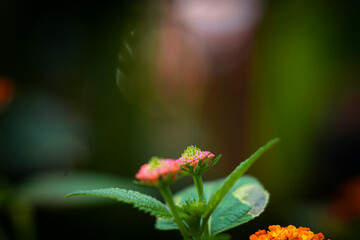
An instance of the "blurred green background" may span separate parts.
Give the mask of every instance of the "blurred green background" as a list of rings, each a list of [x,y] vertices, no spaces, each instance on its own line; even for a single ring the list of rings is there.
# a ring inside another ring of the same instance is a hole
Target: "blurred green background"
[[[153,227],[155,219],[117,202],[91,198],[62,199],[66,193],[80,189],[111,187],[121,187],[138,190],[160,198],[156,191],[132,185],[132,181],[140,166],[154,156],[178,158],[187,145],[193,145],[223,156],[220,162],[203,177],[208,180],[223,177],[267,141],[275,137],[281,137],[281,143],[258,161],[249,172],[260,180],[272,196],[265,212],[256,220],[229,231],[235,239],[248,239],[253,232],[275,224],[310,227],[313,232],[323,232],[328,239],[356,239],[360,223],[360,171],[358,167],[360,139],[360,84],[359,80],[360,34],[359,1],[336,1],[234,0],[110,1],[95,2],[67,1],[60,2],[0,0],[0,239],[8,240],[61,239],[180,239],[179,233],[157,231]],[[176,191],[191,183],[191,179],[185,179],[172,187]]]

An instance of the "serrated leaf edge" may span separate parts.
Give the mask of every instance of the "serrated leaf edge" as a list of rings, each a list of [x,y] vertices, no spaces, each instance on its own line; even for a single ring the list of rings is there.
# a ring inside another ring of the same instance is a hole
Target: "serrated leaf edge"
[[[167,206],[162,203],[158,200],[148,195],[132,190],[123,189],[117,188],[107,188],[103,189],[81,190],[73,192],[64,196],[64,198],[75,196],[83,195],[90,196],[103,197],[107,198],[114,199],[121,202],[131,204],[136,208],[149,214],[153,216],[168,219],[172,219],[172,216]],[[114,196],[105,195],[100,192],[105,190],[108,191],[118,191],[118,194],[124,194],[130,199],[128,200],[124,199],[120,199]],[[158,204],[162,209],[160,210],[152,208],[154,203]],[[145,203],[144,199],[146,199],[150,204]],[[94,193],[98,191],[99,193]]]

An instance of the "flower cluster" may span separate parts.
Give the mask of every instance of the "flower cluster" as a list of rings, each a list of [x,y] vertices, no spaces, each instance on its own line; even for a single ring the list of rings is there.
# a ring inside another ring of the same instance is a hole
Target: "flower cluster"
[[[214,154],[213,154],[208,151],[202,151],[198,148],[194,146],[189,146],[184,152],[180,158],[176,160],[172,159],[162,159],[155,157],[152,158],[149,163],[142,165],[138,173],[135,175],[136,179],[140,180],[140,183],[151,186],[159,186],[159,179],[164,182],[169,183],[173,182],[179,175],[181,173],[188,172],[192,173],[195,172],[195,168],[199,165],[200,169],[195,173],[203,172],[208,168],[212,166],[212,159],[214,158]]]
[[[158,186],[159,182],[159,179],[166,181],[171,181],[175,180],[180,170],[179,165],[177,161],[172,159],[160,159],[156,157],[153,157],[150,161],[149,163],[142,165],[139,171],[135,176],[139,181],[143,184],[154,186]]]
[[[210,165],[212,162],[212,160],[215,155],[211,153],[208,151],[202,151],[198,148],[195,146],[189,146],[184,152],[181,157],[177,160],[182,167],[187,167],[191,166],[192,167],[196,167],[197,165],[201,165],[205,163],[206,159],[209,158],[209,160],[206,165]]]
[[[321,233],[315,234],[308,228],[301,227],[297,228],[295,226],[291,225],[287,227],[282,227],[278,225],[272,225],[274,226],[269,226],[269,231],[261,230],[258,231],[254,234],[250,236],[250,240],[323,240],[325,239],[323,234]]]

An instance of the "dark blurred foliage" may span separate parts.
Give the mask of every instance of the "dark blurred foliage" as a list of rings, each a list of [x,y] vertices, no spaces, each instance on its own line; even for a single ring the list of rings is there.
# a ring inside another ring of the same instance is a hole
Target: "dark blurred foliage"
[[[209,1],[104,1],[100,2],[66,1],[59,2],[0,0],[0,239],[159,239],[180,238],[179,233],[154,231],[152,217],[115,202],[92,199],[61,199],[64,194],[81,188],[120,187],[135,189],[159,197],[158,192],[134,186],[131,182],[138,168],[153,155],[177,158],[187,145],[193,144],[224,156],[215,168],[205,175],[205,180],[222,177],[269,139],[280,136],[282,143],[264,157],[250,170],[272,195],[265,212],[258,219],[229,231],[237,239],[247,239],[252,233],[273,224],[305,226],[332,239],[355,239],[360,220],[359,180],[360,172],[355,163],[359,160],[360,130],[360,85],[359,80],[360,34],[359,1],[283,1],[237,0]],[[175,183],[174,191],[192,182],[187,178],[184,183]]]

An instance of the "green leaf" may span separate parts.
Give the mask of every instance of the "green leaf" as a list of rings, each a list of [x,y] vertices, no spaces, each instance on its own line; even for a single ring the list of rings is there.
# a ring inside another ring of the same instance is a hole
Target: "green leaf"
[[[268,202],[269,198],[269,194],[255,178],[248,176],[243,176],[238,180],[226,195],[211,216],[209,222],[211,234],[217,234],[240,225],[249,221],[260,215],[264,210]]]
[[[168,208],[164,204],[152,197],[141,193],[136,191],[129,190],[116,188],[105,188],[107,189],[86,190],[82,190],[71,193],[65,196],[65,198],[72,196],[81,195],[95,196],[115,199],[122,202],[131,204],[135,207],[154,216],[159,217],[170,219],[173,218]]]
[[[196,201],[198,198],[198,194],[195,185],[192,185],[180,191],[174,195],[174,201],[176,205],[184,204],[187,202],[186,201],[195,199]],[[171,220],[169,220],[161,218],[157,218],[155,227],[160,230],[173,230],[178,229],[177,225]],[[208,200],[210,196],[214,195],[213,194],[220,185],[222,180],[216,180],[218,181],[213,181],[204,183],[204,190],[205,198]]]
[[[161,230],[177,230],[178,228],[177,224],[172,220],[159,217],[158,217],[155,224],[155,228]]]
[[[253,219],[262,213],[269,199],[269,194],[264,190],[262,186],[254,177],[246,176],[242,176],[229,191],[213,213],[209,221],[210,230],[212,235],[215,235],[219,233],[242,224]],[[190,186],[177,193],[174,197],[175,202],[177,205],[181,204],[190,199],[197,199],[197,192],[195,186]],[[204,183],[204,192],[207,200],[211,198],[222,184],[224,179]],[[176,225],[173,221],[157,217],[156,228],[162,230],[168,230],[177,229]]]
[[[237,181],[246,171],[264,152],[270,148],[280,140],[277,138],[270,141],[265,145],[257,150],[254,154],[240,164],[225,180],[222,184],[221,186],[212,197],[209,202],[205,211],[204,216],[205,219],[209,217],[214,211],[219,204],[223,199],[225,196],[234,185]]]

